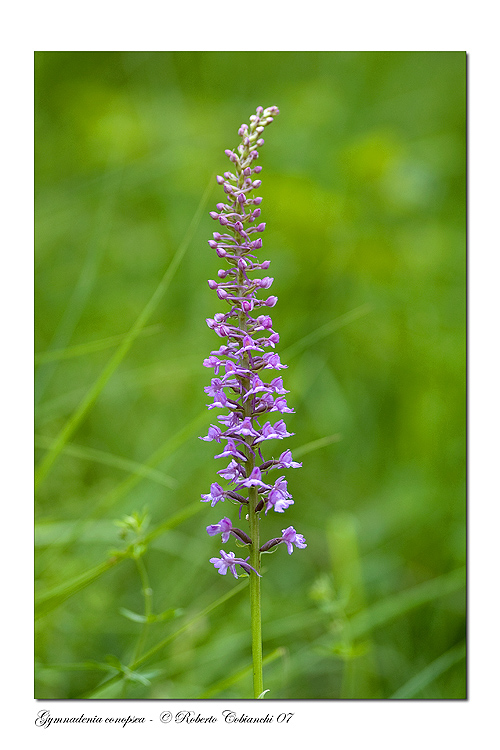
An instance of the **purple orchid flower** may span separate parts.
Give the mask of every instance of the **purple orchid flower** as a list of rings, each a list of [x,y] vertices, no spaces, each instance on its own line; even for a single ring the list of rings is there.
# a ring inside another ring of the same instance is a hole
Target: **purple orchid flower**
[[[227,542],[231,533],[232,527],[232,523],[230,519],[224,516],[217,524],[211,525],[207,527],[207,533],[212,536],[213,536],[221,532],[222,536],[222,541],[223,543]]]
[[[216,482],[211,484],[210,493],[206,494],[202,494],[201,497],[203,502],[211,502],[212,507],[216,505],[220,501],[224,501],[225,495],[223,488]]]
[[[220,550],[221,558],[214,557],[209,559],[221,575],[225,575],[229,569],[236,579],[238,578],[235,566],[239,564],[248,575],[252,570],[257,576],[261,577],[259,573],[248,563],[249,557],[244,559],[236,557],[233,552],[226,553],[222,550]]]
[[[260,551],[262,552],[266,552],[281,543],[285,543],[287,545],[288,553],[292,555],[293,549],[293,545],[300,549],[306,548],[307,546],[304,536],[296,532],[293,526],[291,526],[282,531],[282,537],[272,539],[261,546]]]

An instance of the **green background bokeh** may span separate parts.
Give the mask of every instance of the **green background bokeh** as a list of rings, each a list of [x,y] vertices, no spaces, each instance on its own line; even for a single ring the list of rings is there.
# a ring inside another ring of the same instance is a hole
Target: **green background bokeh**
[[[289,557],[283,545],[269,558],[263,583],[264,655],[283,649],[264,674],[270,698],[306,699],[371,698],[463,699],[466,695],[464,644],[465,483],[466,169],[465,52],[37,52],[36,57],[36,444],[39,463],[103,370],[125,334],[148,302],[185,236],[209,183],[213,188],[177,272],[139,336],[40,484],[37,496],[37,584],[42,600],[109,558],[110,550],[124,548],[114,520],[147,507],[151,529],[197,502],[225,463],[213,460],[213,444],[198,440],[213,419],[203,389],[212,375],[200,363],[220,343],[204,322],[222,307],[206,284],[221,265],[206,243],[215,227],[207,213],[222,196],[213,176],[229,168],[224,149],[238,145],[237,129],[259,105],[281,108],[261,148],[264,243],[260,258],[269,258],[278,304],[272,314],[294,413],[285,420],[295,435],[282,445],[302,455],[303,469],[286,473],[295,503],[284,516],[269,513],[263,524],[266,539],[292,523],[309,544]],[[36,698],[88,697],[103,678],[103,663],[129,664],[142,626],[120,611],[144,611],[138,568],[128,559],[65,596],[38,621]],[[104,690],[98,697],[197,698],[250,664],[248,596],[243,592],[201,618],[157,653],[137,677]],[[154,539],[144,555],[156,613],[180,608],[179,619],[151,624],[144,648],[152,647],[237,584],[216,574],[208,560],[220,547],[204,530],[222,514],[200,503],[199,511]],[[213,698],[250,696],[250,676],[221,685]],[[172,438],[159,461],[144,465]]]

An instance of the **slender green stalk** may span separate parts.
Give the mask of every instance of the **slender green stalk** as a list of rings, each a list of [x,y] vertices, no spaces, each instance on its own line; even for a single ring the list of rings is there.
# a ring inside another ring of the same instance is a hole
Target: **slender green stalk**
[[[258,698],[263,692],[262,651],[261,599],[260,588],[260,578],[253,571],[250,575],[251,628],[252,642],[253,676],[254,698]],[[260,573],[260,564],[259,517],[255,510],[258,501],[257,490],[254,486],[249,491],[249,513],[250,535],[252,542],[250,549],[250,563],[255,570]]]
[[[153,592],[150,586],[149,578],[147,572],[142,556],[137,556],[135,560],[141,581],[141,586],[144,599],[144,611],[145,621],[134,650],[133,662],[137,661],[140,655],[144,645],[149,627],[152,611],[152,596]]]
[[[252,650],[254,698],[258,698],[263,693],[262,650],[261,599],[260,588],[260,577],[252,572],[250,576],[251,635]],[[249,491],[248,498],[249,502],[248,507],[249,535],[252,540],[250,547],[250,564],[260,574],[260,543],[259,524],[260,518],[256,510],[258,499],[257,487],[251,487]],[[247,458],[247,476],[250,476],[255,466],[255,456],[249,445],[246,450]],[[244,416],[251,418],[252,410],[252,399],[248,399],[244,406]],[[245,318],[240,312],[238,317],[241,330],[247,330]],[[243,379],[243,391],[248,390],[250,386],[249,379]],[[245,364],[249,366],[248,356],[245,356]],[[240,270],[239,277],[243,276]]]

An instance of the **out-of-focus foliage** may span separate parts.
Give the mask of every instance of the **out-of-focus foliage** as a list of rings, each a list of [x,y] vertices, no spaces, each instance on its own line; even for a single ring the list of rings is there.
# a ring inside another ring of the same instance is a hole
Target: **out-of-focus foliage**
[[[261,151],[265,259],[269,257],[278,303],[273,314],[290,402],[297,412],[285,421],[295,436],[285,441],[304,468],[286,472],[295,502],[284,517],[269,513],[263,524],[268,539],[292,523],[309,544],[289,557],[284,546],[266,560],[263,595],[266,698],[302,699],[379,698],[458,699],[465,698],[465,610],[463,572],[465,560],[465,54],[460,52],[343,53],[46,52],[36,53],[36,373],[38,489],[36,539],[38,596],[36,698],[145,698],[248,697],[251,693],[248,589],[229,576],[221,578],[207,561],[220,547],[204,530],[222,514],[198,502],[225,463],[213,460],[213,445],[198,441],[211,420],[203,390],[211,375],[200,363],[219,343],[204,322],[221,308],[206,282],[220,266],[207,241],[215,227],[207,213],[221,197],[213,176],[229,167],[223,150],[237,145],[237,129],[259,105],[281,108]],[[124,341],[173,262],[180,264],[124,348]],[[213,189],[193,222],[209,184]]]

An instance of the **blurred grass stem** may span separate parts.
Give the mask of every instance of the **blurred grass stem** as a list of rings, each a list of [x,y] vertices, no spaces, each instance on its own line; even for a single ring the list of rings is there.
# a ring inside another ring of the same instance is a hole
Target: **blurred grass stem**
[[[138,317],[128,334],[66,424],[56,438],[52,447],[48,452],[35,472],[35,491],[48,474],[54,463],[71,437],[92,407],[108,381],[128,352],[135,340],[140,334],[168,288],[188,248],[212,191],[213,175],[210,180],[184,238],[169,265],[164,275],[152,296]]]

